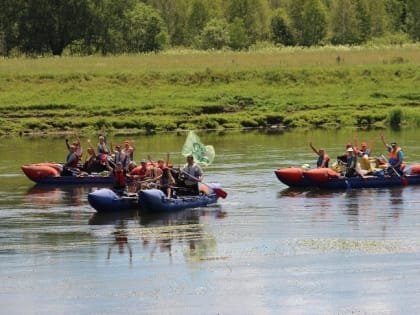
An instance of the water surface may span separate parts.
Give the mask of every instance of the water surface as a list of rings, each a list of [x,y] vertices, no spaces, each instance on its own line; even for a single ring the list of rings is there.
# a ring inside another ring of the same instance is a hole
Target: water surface
[[[419,187],[409,186],[404,188],[327,191],[290,189],[278,181],[273,172],[276,168],[315,162],[316,158],[306,143],[312,140],[317,147],[323,146],[332,157],[341,153],[345,144],[356,136],[374,146],[374,153],[384,152],[377,133],[348,130],[331,133],[324,131],[284,133],[251,132],[199,133],[204,144],[213,144],[217,152],[214,164],[205,169],[207,182],[220,182],[229,195],[213,206],[167,214],[147,215],[137,211],[99,216],[87,203],[87,192],[98,187],[43,187],[30,182],[19,169],[21,164],[45,161],[62,161],[65,156],[64,137],[26,138],[3,138],[0,144],[3,153],[0,174],[0,300],[3,314],[343,314],[414,314],[420,312],[420,242]],[[180,154],[185,135],[169,134],[149,137],[135,136],[137,161],[150,154],[155,159],[164,157],[168,151],[175,166],[183,164],[184,159]],[[417,144],[416,130],[385,134],[389,141],[396,139],[406,152],[407,164],[420,162],[420,149]],[[113,143],[122,142],[124,138],[112,138]]]

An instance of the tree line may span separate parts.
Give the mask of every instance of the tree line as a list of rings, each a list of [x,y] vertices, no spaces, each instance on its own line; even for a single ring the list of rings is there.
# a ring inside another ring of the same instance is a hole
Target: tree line
[[[64,1],[50,0],[1,0],[0,15],[0,54],[7,56],[20,54],[35,55],[45,54],[60,55],[64,53],[81,55],[156,52],[172,47],[185,47],[197,49],[224,49],[243,50],[260,43],[267,43],[276,45],[309,47],[328,44],[339,45],[359,45],[374,40],[380,39],[396,44],[420,40],[420,0],[143,0],[68,0]]]

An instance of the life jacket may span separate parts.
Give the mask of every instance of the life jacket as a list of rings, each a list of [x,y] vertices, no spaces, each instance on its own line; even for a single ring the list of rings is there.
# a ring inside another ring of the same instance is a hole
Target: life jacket
[[[115,186],[122,187],[126,185],[125,173],[124,170],[120,170],[122,171],[115,171],[113,172],[115,179]]]
[[[324,159],[325,156],[319,156],[317,162],[317,167],[321,167],[322,163],[323,163]],[[328,168],[329,160],[330,160],[328,156],[326,159],[326,161],[324,165],[325,168]]]
[[[140,180],[143,180],[145,178],[146,174],[148,168],[146,167],[140,166],[136,166],[130,173],[130,175],[135,175],[139,176]]]
[[[398,147],[396,150],[393,150],[389,152],[389,159],[395,159],[393,160],[398,161],[398,154],[401,150],[402,149]]]
[[[72,152],[70,152],[67,156],[66,162],[70,160],[73,155],[74,157],[74,158],[72,162],[67,166],[71,167],[76,168],[78,167],[79,157],[76,153]]]
[[[396,167],[395,165],[398,161],[399,163],[399,152],[402,150],[398,146],[396,150],[391,150],[389,153],[389,164],[395,167]],[[402,164],[399,166],[397,167],[401,168]]]
[[[354,164],[355,157],[353,156],[347,156],[347,162],[346,164],[347,168],[353,168],[356,166],[354,165],[355,163]]]

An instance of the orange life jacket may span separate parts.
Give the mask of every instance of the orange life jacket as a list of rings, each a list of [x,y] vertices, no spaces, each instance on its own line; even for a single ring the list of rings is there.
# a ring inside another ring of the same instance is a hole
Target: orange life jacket
[[[389,158],[398,161],[398,154],[401,150],[402,149],[398,147],[396,150],[393,150],[389,152]]]

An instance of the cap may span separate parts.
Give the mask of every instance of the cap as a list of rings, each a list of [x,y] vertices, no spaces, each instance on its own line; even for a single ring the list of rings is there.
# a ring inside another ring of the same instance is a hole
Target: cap
[[[397,143],[396,142],[392,142],[391,145],[392,146],[396,146]]]
[[[141,160],[141,164],[147,164],[147,161],[145,160]]]
[[[368,145],[364,142],[362,142],[361,145],[361,147],[366,147]]]
[[[352,147],[352,144],[351,143],[347,143],[346,146],[346,148],[348,148]]]
[[[354,151],[353,148],[349,147],[347,150],[347,152],[353,152]]]

